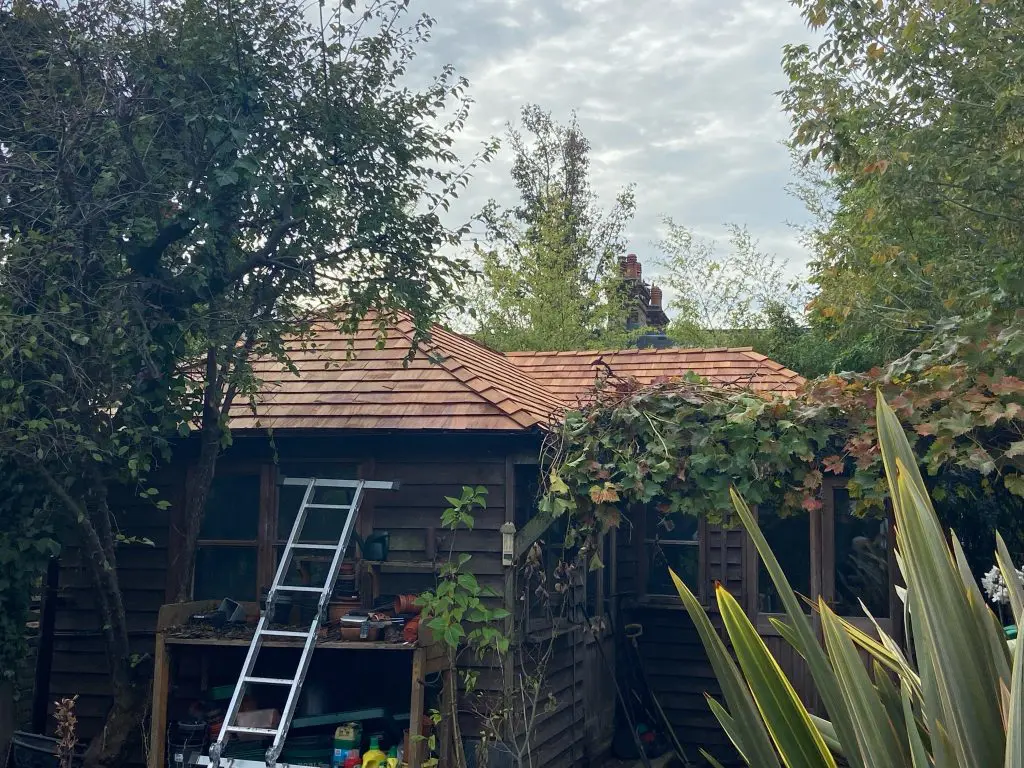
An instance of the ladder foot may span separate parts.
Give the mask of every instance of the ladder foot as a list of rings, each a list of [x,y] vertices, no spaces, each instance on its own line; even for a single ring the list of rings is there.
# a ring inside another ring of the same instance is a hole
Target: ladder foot
[[[282,750],[283,744],[275,744],[268,748],[266,753],[265,760],[267,768],[274,768],[278,761],[278,759]]]
[[[221,753],[221,743],[218,741],[210,746],[208,754],[211,768],[219,768]]]

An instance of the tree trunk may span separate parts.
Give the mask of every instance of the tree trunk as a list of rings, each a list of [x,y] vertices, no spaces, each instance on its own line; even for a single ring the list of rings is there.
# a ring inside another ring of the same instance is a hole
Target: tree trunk
[[[185,502],[184,519],[177,564],[178,582],[175,591],[175,598],[179,603],[191,599],[193,574],[198,540],[206,504],[215,473],[220,452],[222,429],[218,412],[209,408],[204,411],[199,459],[190,476]]]
[[[133,734],[138,733],[146,712],[148,685],[140,679],[138,666],[133,663],[127,628],[127,621],[122,591],[120,587],[116,560],[113,556],[115,544],[109,519],[110,511],[102,501],[93,516],[86,515],[77,519],[81,542],[100,608],[113,700],[102,731],[91,742],[85,756],[86,768],[113,768],[124,764],[129,740]]]

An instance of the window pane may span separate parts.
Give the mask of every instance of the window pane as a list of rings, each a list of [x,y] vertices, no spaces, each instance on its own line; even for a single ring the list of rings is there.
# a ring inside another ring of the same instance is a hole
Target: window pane
[[[648,568],[647,591],[648,595],[665,595],[678,596],[669,573],[670,567],[695,594],[699,594],[699,547],[691,544],[661,544],[653,543],[645,545],[648,556]]]
[[[300,541],[336,541],[340,536],[347,512],[342,510],[309,509],[301,536]],[[351,463],[312,463],[308,464],[284,464],[279,467],[279,477],[286,477],[357,480],[358,467]],[[279,541],[288,538],[306,490],[304,486],[282,485],[278,488],[278,514],[277,535]],[[316,503],[345,505],[352,501],[353,490],[348,488],[318,488],[312,500]]]
[[[312,554],[295,551],[283,583],[290,585],[303,585],[321,587],[327,582],[330,565],[333,559],[333,553]],[[277,568],[283,553],[284,547],[279,545],[275,550],[275,569]],[[350,547],[349,552],[357,545],[353,542]]]
[[[237,601],[252,601],[256,600],[257,574],[257,551],[255,547],[213,546],[202,546],[197,551],[193,593],[193,599],[199,600],[229,597]]]
[[[798,595],[813,597],[810,593],[810,518],[808,514],[799,513],[783,518],[778,517],[773,511],[760,509],[758,523],[774,554],[791,585]],[[781,613],[784,608],[764,563],[760,561],[758,581],[758,611],[765,613]],[[810,607],[805,605],[805,610],[810,613]]]
[[[886,519],[857,517],[852,513],[849,495],[846,489],[836,489],[834,497],[835,509],[835,560],[836,564],[835,583],[835,610],[839,615],[852,616],[864,616],[859,601],[877,618],[889,618],[889,525]]]
[[[227,474],[215,476],[206,502],[203,521],[199,539],[232,540],[254,541],[257,537],[260,497],[260,475],[236,475]]]
[[[699,520],[694,516],[678,514],[664,515],[654,508],[648,507],[646,511],[646,523],[645,538],[649,540],[687,542],[696,542],[698,537]]]

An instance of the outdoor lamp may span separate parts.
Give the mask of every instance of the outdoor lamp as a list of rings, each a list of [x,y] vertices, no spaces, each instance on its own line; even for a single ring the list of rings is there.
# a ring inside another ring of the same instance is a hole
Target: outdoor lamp
[[[512,522],[505,522],[500,529],[502,537],[502,562],[503,566],[511,566],[513,562],[514,546],[516,527]]]

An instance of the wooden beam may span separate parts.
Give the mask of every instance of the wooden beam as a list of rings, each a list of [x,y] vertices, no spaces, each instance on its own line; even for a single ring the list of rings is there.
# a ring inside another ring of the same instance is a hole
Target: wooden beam
[[[426,650],[419,647],[413,654],[409,730],[409,736],[408,753],[405,758],[410,768],[421,768],[422,763],[425,752],[422,736],[422,725],[424,713],[425,675],[425,662]]]
[[[557,518],[552,514],[540,513],[528,521],[516,534],[514,548],[514,559],[517,560],[547,531]]]

